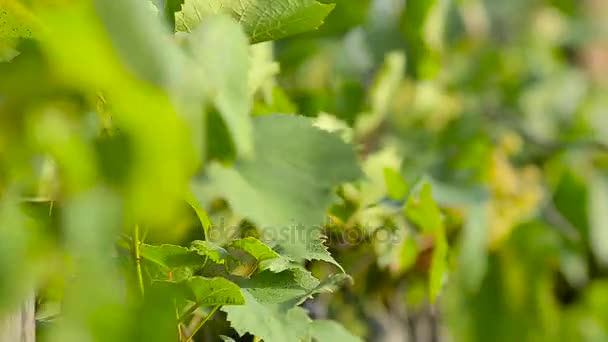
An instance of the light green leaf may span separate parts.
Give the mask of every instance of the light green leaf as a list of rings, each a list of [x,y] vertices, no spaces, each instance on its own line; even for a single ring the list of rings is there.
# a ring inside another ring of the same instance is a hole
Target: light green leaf
[[[192,292],[195,301],[198,306],[234,305],[242,305],[246,303],[239,287],[234,283],[222,277],[211,278],[197,277],[192,277],[186,282]]]
[[[396,200],[400,200],[404,198],[407,193],[408,189],[408,185],[400,174],[391,168],[384,168],[384,176],[387,190],[389,195],[391,199]]]
[[[251,160],[239,160],[232,169],[216,164],[209,165],[209,174],[216,192],[227,199],[235,212],[250,219],[256,223],[265,237],[278,243],[280,248],[279,253],[298,261],[305,259],[333,260],[323,245],[320,229],[324,219],[326,210],[332,202],[335,187],[342,183],[355,180],[361,175],[353,149],[337,136],[313,127],[310,119],[298,116],[269,115],[258,117],[254,121],[254,136],[256,156]]]
[[[250,254],[259,262],[280,257],[276,252],[259,240],[253,237],[247,237],[247,238],[235,240],[230,244],[231,247],[243,250]]]
[[[247,237],[247,238],[236,240],[231,243],[229,247],[245,251],[256,259],[260,270],[269,270],[276,273],[284,271],[291,268],[297,267],[297,264],[292,263],[289,258],[282,256],[277,253],[264,243],[253,237]]]
[[[169,24],[171,29],[174,30],[175,26],[175,12],[181,11],[181,7],[184,1],[185,0],[165,0],[164,3],[165,4],[164,9],[164,13],[167,20]]]
[[[331,291],[351,277],[342,274],[338,274],[324,281],[320,282],[304,269],[294,269],[279,273],[263,272],[248,280],[238,283],[242,288],[246,302],[245,306],[225,308],[221,309],[226,312],[233,328],[240,334],[250,333],[268,342],[279,341],[302,341],[309,335],[310,320],[304,310],[297,305],[314,294]]]
[[[591,249],[599,262],[604,265],[608,265],[608,248],[605,248],[608,244],[608,177],[596,171],[592,176],[589,182],[589,190],[588,213],[590,228],[590,239]]]
[[[127,65],[130,70],[134,71],[140,77],[145,80],[167,89],[174,84],[181,65],[181,54],[177,46],[169,40],[169,31],[162,25],[162,21],[155,14],[149,1],[141,0],[128,0],[116,1],[94,0],[95,10],[110,38],[113,46],[119,56]]]
[[[419,193],[409,197],[404,210],[407,218],[420,227],[422,231],[431,233],[443,230],[443,224],[440,210],[432,197],[431,185],[427,183],[424,183]]]
[[[17,49],[18,39],[14,38],[0,38],[0,62],[10,62],[14,58],[19,55],[19,51]]]
[[[329,320],[313,320],[310,325],[310,334],[313,339],[318,342],[360,342],[364,340],[354,335],[350,332],[343,326],[337,322]]]
[[[246,288],[243,292],[246,304],[242,306],[234,306],[222,307],[222,311],[226,312],[228,320],[233,328],[242,336],[249,333],[258,337],[267,342],[301,342],[308,334],[308,330],[310,319],[305,310],[299,307],[287,308],[279,304],[265,304],[258,301]]]
[[[331,4],[322,4],[313,0],[185,0],[182,10],[176,14],[176,25],[178,31],[191,31],[208,15],[221,13],[231,15],[242,24],[252,43],[278,39],[316,29],[322,24],[325,17],[331,12],[335,5]]]
[[[188,36],[188,48],[201,72],[201,78],[205,83],[201,85],[218,110],[223,120],[226,125],[237,150],[242,156],[249,157],[252,153],[252,130],[250,118],[252,99],[248,89],[249,57],[249,47],[247,38],[238,24],[228,17],[220,15],[210,16]]]
[[[431,196],[432,191],[431,185],[427,183],[423,183],[419,193],[414,195],[409,198],[405,208],[405,214],[410,220],[421,228],[423,232],[430,233],[434,236],[434,245],[430,271],[429,288],[429,297],[432,304],[434,302],[442,287],[444,275],[447,270],[447,259],[448,245],[444,225],[442,220],[441,211]]]
[[[429,298],[431,303],[434,303],[442,287],[444,276],[447,270],[447,259],[448,245],[444,230],[440,230],[435,235],[435,243],[431,263],[429,285]]]
[[[157,246],[153,245],[143,244],[140,247],[140,252],[142,257],[159,265],[168,270],[180,267],[193,266],[200,266],[204,264],[205,258],[200,255],[196,252],[181,246],[166,244]]]
[[[191,243],[191,249],[195,251],[200,255],[208,257],[212,261],[219,264],[223,264],[228,256],[228,252],[220,246],[210,241],[206,241],[196,240]]]
[[[203,209],[198,200],[191,192],[188,192],[186,199],[188,203],[195,211],[203,228],[205,234],[205,238],[208,238],[209,233],[209,229],[211,226],[211,222],[205,210]]]
[[[488,220],[487,209],[485,203],[481,202],[471,206],[468,210],[463,234],[461,251],[460,256],[460,265],[464,280],[469,290],[477,290],[485,274],[487,266],[487,254],[486,250],[488,230]]]
[[[0,39],[9,38],[31,38],[37,30],[35,17],[17,0],[3,0],[0,4]]]

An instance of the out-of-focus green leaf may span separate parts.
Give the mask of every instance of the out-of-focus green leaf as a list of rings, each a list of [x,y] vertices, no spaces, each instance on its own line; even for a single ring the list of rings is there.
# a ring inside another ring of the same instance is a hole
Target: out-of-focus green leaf
[[[179,11],[180,11],[181,7],[184,2],[184,0],[164,0],[164,14],[168,22],[171,29],[174,30],[175,28],[175,13]]]
[[[176,14],[176,21],[177,29],[181,31],[192,31],[207,15],[224,13],[233,16],[242,24],[252,43],[278,39],[315,29],[321,25],[324,19],[335,6],[331,4],[322,4],[313,0],[213,0],[209,1],[199,0],[185,0],[182,10]]]
[[[190,191],[187,196],[187,201],[190,206],[194,209],[201,224],[205,234],[205,238],[208,238],[209,230],[211,226],[211,222],[207,214],[200,204],[197,198],[193,196],[193,195]]]
[[[477,290],[485,274],[487,266],[487,253],[486,249],[487,245],[488,227],[488,209],[484,203],[473,204],[468,210],[467,215],[467,220],[464,227],[460,256],[461,273],[470,290]]]
[[[35,36],[35,33],[39,31],[39,24],[34,16],[20,1],[14,0],[3,0],[0,4],[0,39],[11,38],[31,38]]]
[[[431,185],[427,183],[423,183],[419,193],[409,197],[404,210],[405,214],[410,220],[421,228],[424,232],[431,233],[437,232],[443,230],[442,214],[439,208],[433,199]]]
[[[341,183],[356,180],[360,174],[354,151],[338,137],[314,128],[310,120],[299,116],[267,115],[254,119],[255,159],[238,161],[233,169],[215,165],[210,166],[209,173],[217,192],[226,197],[236,212],[258,223],[264,235],[271,240],[278,242],[282,249],[281,253],[296,260],[309,259],[332,260],[322,244],[318,225],[323,222],[325,212],[332,200],[334,188]]]
[[[396,200],[400,200],[404,198],[407,193],[408,189],[408,185],[400,174],[394,170],[390,168],[384,168],[384,176],[387,190],[390,198]]]
[[[17,50],[18,40],[17,38],[0,38],[0,63],[5,62],[10,62],[14,58],[20,54]]]
[[[604,265],[608,265],[608,250],[606,246],[608,242],[608,177],[596,171],[589,182],[589,191],[588,210],[590,229],[590,242],[592,251],[599,262]]]
[[[407,217],[413,222],[421,228],[423,232],[430,233],[434,239],[433,251],[430,268],[429,285],[429,293],[430,301],[434,302],[442,287],[445,274],[447,270],[447,262],[448,244],[444,225],[441,212],[439,208],[431,196],[432,192],[431,185],[427,183],[423,183],[419,193],[414,195],[409,198],[404,209]]]
[[[201,86],[208,94],[208,96],[218,110],[229,132],[238,153],[245,157],[249,157],[253,154],[252,131],[250,116],[251,100],[248,86],[247,77],[249,70],[249,47],[246,37],[237,23],[228,17],[219,15],[213,15],[206,18],[188,37],[188,48],[201,72],[199,82],[204,82]]]
[[[363,340],[348,331],[345,327],[338,323],[334,321],[328,320],[313,320],[310,325],[310,334],[312,338],[316,341],[321,342],[333,342],[337,341],[354,342],[358,342]]]

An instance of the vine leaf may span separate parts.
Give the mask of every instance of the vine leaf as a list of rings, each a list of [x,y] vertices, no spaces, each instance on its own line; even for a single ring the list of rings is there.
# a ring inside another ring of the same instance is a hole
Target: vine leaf
[[[439,207],[432,198],[432,191],[430,183],[423,183],[418,193],[408,199],[404,210],[406,215],[410,220],[421,228],[423,232],[431,234],[434,238],[434,246],[430,269],[429,292],[430,301],[433,303],[437,297],[441,289],[443,278],[447,270],[447,258],[448,246],[446,234]]]
[[[221,309],[227,313],[228,319],[235,330],[241,335],[250,333],[261,338],[267,342],[299,341],[305,340],[308,335],[311,321],[305,310],[296,305],[313,294],[329,290],[331,284],[337,284],[335,279],[331,278],[321,283],[305,269],[294,269],[279,273],[262,272],[249,279],[239,282],[242,289],[246,304],[238,307],[225,307]]]
[[[214,14],[227,14],[232,16],[242,24],[252,43],[275,40],[315,29],[322,25],[325,18],[334,8],[335,4],[323,4],[313,0],[185,0],[181,11],[175,14],[176,26],[177,31],[192,31],[206,16]]]
[[[308,334],[308,327],[310,323],[310,319],[305,310],[299,307],[287,308],[279,304],[266,304],[260,301],[246,290],[243,290],[243,294],[246,304],[242,306],[238,306],[222,307],[221,310],[227,313],[227,319],[231,322],[231,326],[242,336],[249,333],[259,337],[267,342],[298,342],[303,340]]]
[[[200,255],[208,257],[212,261],[218,264],[224,264],[225,261],[229,254],[225,249],[218,245],[210,241],[206,241],[196,240],[191,243],[191,250],[196,251]]]
[[[236,240],[231,243],[229,247],[244,251],[256,259],[258,266],[261,271],[268,270],[277,273],[297,266],[297,264],[293,264],[289,258],[280,255],[270,247],[254,237],[247,237],[247,238]]]
[[[198,306],[234,305],[241,305],[245,304],[245,300],[238,285],[222,277],[211,278],[199,277],[198,276],[187,279],[186,283],[192,292],[193,299]]]
[[[151,261],[167,270],[169,270],[181,267],[202,265],[205,261],[205,257],[201,256],[197,252],[189,250],[188,248],[176,245],[165,244],[156,246],[154,245],[142,244],[140,249],[141,256],[145,259]]]
[[[313,127],[310,119],[293,115],[280,115],[274,114],[254,118],[254,134],[255,158],[248,160],[238,160],[233,167],[225,167],[218,164],[211,164],[208,169],[213,191],[226,199],[237,213],[250,219],[260,227],[262,235],[279,245],[278,249],[281,254],[296,261],[316,259],[335,263],[322,243],[321,229],[326,211],[334,197],[334,188],[342,183],[357,180],[361,174],[353,148],[344,142],[337,136]]]
[[[328,320],[316,320],[311,322],[310,327],[310,334],[313,339],[318,342],[333,342],[337,341],[344,342],[361,342],[362,339],[354,335],[350,332],[344,327],[340,324],[334,321]]]
[[[188,36],[188,49],[195,62],[195,66],[201,72],[200,79],[205,82],[201,86],[218,110],[228,130],[238,152],[243,156],[248,157],[252,152],[252,130],[250,116],[252,100],[248,88],[247,76],[249,72],[249,45],[247,39],[240,26],[232,19],[223,15],[214,15],[209,17]]]

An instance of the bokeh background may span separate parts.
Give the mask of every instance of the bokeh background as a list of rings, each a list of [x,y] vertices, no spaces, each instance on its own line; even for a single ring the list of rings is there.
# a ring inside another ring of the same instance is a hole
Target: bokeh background
[[[316,125],[354,144],[365,178],[339,187],[323,228],[331,254],[353,278],[353,283],[304,303],[312,318],[337,320],[352,333],[368,341],[608,341],[608,0],[323,0],[337,5],[317,31],[252,46],[249,80],[253,117],[276,113],[296,113],[313,118]],[[170,320],[162,309],[168,297],[161,292],[134,306],[129,295],[136,288],[131,266],[115,267],[115,260],[130,264],[129,253],[113,247],[133,221],[149,227],[146,242],[186,244],[199,236],[201,224],[187,204],[176,200],[189,183],[196,167],[189,156],[228,163],[235,159],[235,147],[225,140],[226,128],[211,109],[206,128],[193,117],[187,117],[188,126],[204,132],[206,154],[192,147],[181,124],[162,113],[172,105],[153,84],[166,84],[173,74],[178,54],[164,45],[162,31],[136,31],[140,19],[137,10],[111,20],[125,61],[148,83],[130,78],[110,55],[110,40],[73,10],[41,18],[59,34],[41,44],[36,30],[38,19],[24,12],[17,16],[29,25],[14,25],[12,14],[0,11],[0,143],[0,309],[7,313],[36,290],[38,338],[44,341],[121,341],[125,335],[133,341],[171,341],[171,337],[156,333]],[[200,172],[191,190],[209,215],[218,242],[256,230],[255,224],[233,211],[228,203],[208,192]],[[221,312],[196,336],[199,341],[216,341],[219,333],[237,338]],[[430,194],[438,206],[424,207],[422,219],[407,195],[414,191]],[[425,224],[426,210],[441,212],[441,235],[418,228]],[[337,270],[334,265],[310,261],[305,266],[321,279]],[[189,104],[198,94],[182,90],[178,103]],[[113,126],[112,111],[124,113],[118,129]],[[180,89],[196,89],[196,80],[188,79]],[[48,1],[59,7],[71,1]],[[433,262],[434,257],[446,259],[440,266]]]

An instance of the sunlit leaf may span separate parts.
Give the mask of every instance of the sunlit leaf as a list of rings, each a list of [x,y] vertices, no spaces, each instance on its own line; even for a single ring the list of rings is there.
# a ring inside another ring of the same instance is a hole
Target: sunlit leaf
[[[278,39],[315,29],[323,23],[323,19],[330,13],[334,6],[330,4],[322,4],[313,0],[213,0],[209,1],[199,0],[185,0],[181,11],[176,14],[176,26],[179,31],[192,31],[207,15],[223,13],[231,15],[242,24],[252,43]]]

